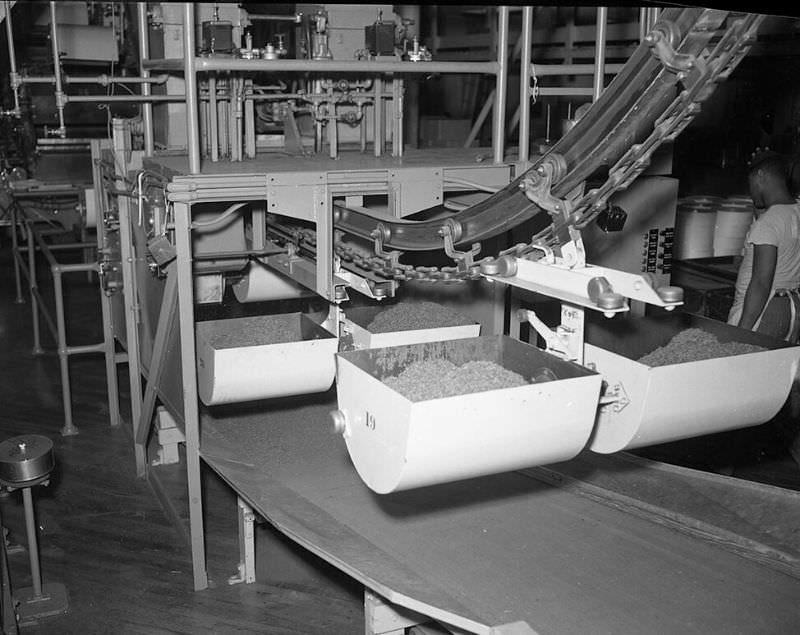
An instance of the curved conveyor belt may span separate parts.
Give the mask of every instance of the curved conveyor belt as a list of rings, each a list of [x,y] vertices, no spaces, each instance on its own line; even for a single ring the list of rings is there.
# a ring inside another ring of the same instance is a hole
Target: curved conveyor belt
[[[683,75],[665,67],[647,42],[643,42],[600,97],[574,127],[525,173],[489,198],[452,216],[462,227],[458,244],[469,244],[501,233],[545,212],[542,208],[531,202],[520,188],[520,181],[554,153],[562,156],[566,164],[564,175],[552,186],[551,194],[562,199],[590,176],[609,169],[633,146],[651,137],[656,126],[683,89]],[[654,29],[672,33],[674,51],[679,54],[701,57],[729,18],[729,12],[702,8],[669,8],[664,11]],[[384,248],[409,251],[435,250],[442,247],[442,220],[418,221],[381,221],[384,228]],[[338,208],[336,228],[368,239],[380,221],[362,211]],[[748,44],[738,37],[732,39],[740,54],[730,57],[727,69],[712,80],[708,78],[698,100],[706,98],[714,88],[713,82],[725,77],[746,51]],[[762,16],[744,14],[750,29],[756,27]],[[555,232],[560,228],[551,224],[550,229]],[[623,181],[615,189],[627,187]],[[543,218],[545,227],[549,218]]]

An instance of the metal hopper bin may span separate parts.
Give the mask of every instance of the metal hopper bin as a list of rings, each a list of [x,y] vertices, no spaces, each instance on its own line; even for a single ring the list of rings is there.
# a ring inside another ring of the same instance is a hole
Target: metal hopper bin
[[[291,313],[198,322],[196,326],[198,381],[199,397],[206,406],[326,391],[331,387],[335,376],[335,357],[338,347],[338,338],[302,313]]]
[[[374,333],[367,329],[371,323],[378,314],[386,309],[382,306],[346,308],[343,323],[344,332],[351,334],[355,348],[375,348],[454,339],[476,337],[480,335],[480,323],[461,324],[431,328]],[[459,314],[453,312],[454,317],[464,317]]]
[[[760,424],[774,417],[787,399],[800,359],[800,347],[692,314],[680,314],[586,323],[584,363],[594,366],[607,383],[604,401],[609,397],[616,400],[600,405],[597,424],[589,446],[595,452],[608,453]],[[638,361],[641,357],[666,344],[678,333],[689,328],[700,328],[713,334],[723,343],[738,342],[760,346],[767,350],[737,355],[652,367]]]
[[[344,436],[350,456],[362,480],[374,491],[380,494],[571,459],[586,445],[594,423],[601,384],[601,375],[577,364],[561,360],[530,345],[505,336],[480,337],[338,353],[337,358],[337,386],[339,410],[332,413],[337,428]],[[556,379],[520,386],[419,401],[407,398],[383,383],[387,377],[399,375],[411,362],[444,359],[457,365],[480,360],[493,362],[530,380],[543,372]]]

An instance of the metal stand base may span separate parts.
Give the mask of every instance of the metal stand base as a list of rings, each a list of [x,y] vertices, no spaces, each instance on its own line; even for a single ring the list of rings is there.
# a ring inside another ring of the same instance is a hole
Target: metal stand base
[[[60,583],[48,583],[42,585],[42,594],[37,598],[32,587],[27,587],[14,592],[14,599],[18,602],[17,613],[20,626],[27,624],[35,623],[37,619],[62,614],[68,612],[68,594],[65,586]]]

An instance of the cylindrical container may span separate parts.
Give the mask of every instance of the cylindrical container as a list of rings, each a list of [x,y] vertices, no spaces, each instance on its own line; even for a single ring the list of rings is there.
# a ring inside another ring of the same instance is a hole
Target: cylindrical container
[[[753,203],[742,197],[731,197],[726,201],[721,203],[716,213],[713,247],[714,256],[739,255],[744,245],[746,235],[755,217]]]
[[[677,209],[675,228],[674,249],[674,258],[679,259],[689,259],[709,257],[713,256],[713,244],[715,220],[715,210],[710,204],[704,205],[688,203],[680,203]]]

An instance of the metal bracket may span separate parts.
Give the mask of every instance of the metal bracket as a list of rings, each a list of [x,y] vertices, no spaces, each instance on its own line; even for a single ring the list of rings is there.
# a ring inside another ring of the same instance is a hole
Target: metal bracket
[[[418,625],[430,621],[426,617],[412,610],[391,603],[369,589],[364,588],[364,604],[365,626],[364,632],[368,635],[403,635],[408,627]]]
[[[579,307],[562,304],[561,316],[562,316],[561,324],[554,330],[549,327],[537,317],[534,311],[525,309],[519,309],[518,316],[521,322],[527,321],[545,341],[545,351],[567,361],[572,361],[583,364],[584,336],[584,310]]]
[[[567,170],[566,161],[562,155],[556,153],[552,153],[547,155],[536,169],[532,170],[521,179],[519,186],[527,198],[554,217],[561,216],[567,221],[572,207],[571,202],[564,199],[560,199],[552,195],[551,190],[553,185],[560,180]]]
[[[698,59],[695,55],[679,54],[674,48],[678,42],[678,30],[671,21],[661,20],[656,24],[651,32],[645,37],[645,41],[651,48],[666,69],[674,73],[685,73],[690,71],[698,65]]]
[[[604,392],[599,401],[600,408],[605,410],[609,409],[616,414],[621,411],[630,404],[630,399],[621,381],[615,383],[606,385]]]
[[[481,252],[481,243],[473,243],[470,250],[466,252],[462,252],[455,249],[455,244],[460,238],[462,234],[462,229],[460,223],[449,217],[439,232],[444,241],[444,250],[447,256],[451,258],[456,262],[458,271],[467,272],[474,266],[474,258]]]
[[[389,239],[390,235],[388,228],[382,223],[378,223],[377,227],[370,234],[374,241],[374,250],[375,254],[384,260],[389,268],[394,269],[399,267],[399,258],[403,253],[402,251],[394,250],[388,252],[384,250],[384,241]]]

